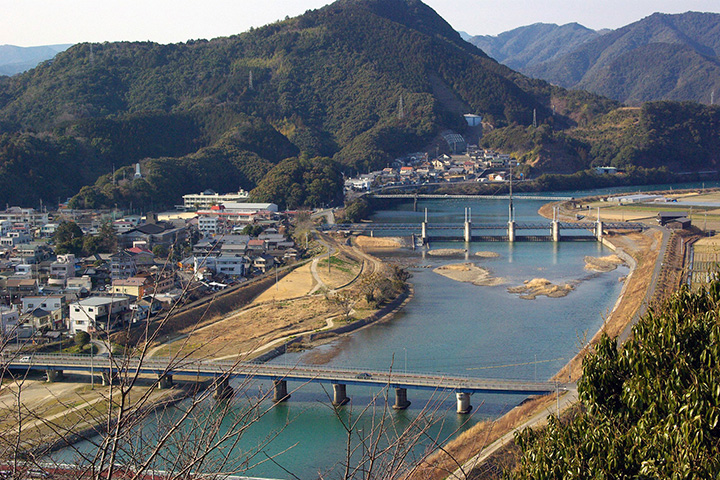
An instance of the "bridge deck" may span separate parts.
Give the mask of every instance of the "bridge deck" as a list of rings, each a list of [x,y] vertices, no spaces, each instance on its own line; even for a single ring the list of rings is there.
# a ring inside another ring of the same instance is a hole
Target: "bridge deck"
[[[35,354],[29,361],[9,360],[9,366],[16,369],[25,368],[40,370],[100,371],[138,371],[143,374],[217,377],[295,380],[305,382],[366,385],[371,386],[434,390],[450,390],[467,393],[542,394],[554,391],[558,385],[548,382],[532,382],[517,380],[495,379],[485,379],[473,377],[448,375],[437,373],[391,372],[317,366],[246,363],[235,363],[228,361],[211,361],[193,360],[175,361],[165,358],[153,358],[145,359],[141,362],[135,358],[114,357],[114,358],[81,355]]]

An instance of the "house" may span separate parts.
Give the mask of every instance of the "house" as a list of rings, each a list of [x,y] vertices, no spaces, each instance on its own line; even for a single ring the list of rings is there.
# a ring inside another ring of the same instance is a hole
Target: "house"
[[[69,278],[73,278],[75,276],[76,262],[75,254],[67,254],[65,255],[58,255],[56,261],[50,264],[50,272],[48,282],[49,285],[65,286]]]
[[[22,313],[28,313],[38,308],[52,312],[60,310],[63,318],[65,317],[64,313],[66,306],[66,297],[63,295],[48,295],[44,296],[31,295],[22,297]]]
[[[126,279],[114,279],[110,288],[110,293],[115,294],[120,294],[129,296],[139,298],[145,295],[146,288],[148,287],[147,278],[139,277],[131,277]]]
[[[265,252],[267,248],[266,241],[259,239],[253,239],[248,241],[247,248],[248,252],[251,253]]]
[[[21,323],[32,325],[35,331],[40,331],[59,330],[64,328],[64,319],[62,313],[62,309],[54,311],[50,311],[40,308],[36,308],[20,316]]]
[[[37,281],[35,279],[27,278],[8,278],[6,282],[6,288],[11,300],[20,298],[29,295],[37,295],[38,289]]]
[[[266,254],[262,254],[252,258],[252,268],[259,270],[263,273],[265,273],[274,266],[276,262],[274,257]]]
[[[118,235],[118,243],[125,248],[133,246],[135,242],[144,241],[149,249],[155,245],[162,245],[168,247],[174,244],[185,241],[187,234],[187,230],[186,226],[178,227],[169,222],[160,222],[156,223],[148,223],[138,226],[127,232]]]
[[[129,298],[124,296],[115,296],[111,297],[91,297],[69,304],[69,329],[71,336],[80,331],[84,331],[89,333],[93,333],[97,331],[109,331],[125,324],[129,321],[132,315],[129,306]]]
[[[133,255],[125,251],[122,251],[110,256],[110,271],[112,280],[119,279],[125,279],[134,276],[137,272],[137,266]]]
[[[0,335],[6,336],[12,334],[17,327],[19,323],[19,313],[17,309],[0,306]]]

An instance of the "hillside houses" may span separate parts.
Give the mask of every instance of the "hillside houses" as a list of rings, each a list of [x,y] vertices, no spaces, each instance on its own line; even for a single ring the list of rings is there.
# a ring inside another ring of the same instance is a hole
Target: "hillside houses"
[[[517,161],[508,154],[502,154],[489,150],[479,149],[475,146],[470,146],[465,154],[451,155],[442,154],[429,160],[426,155],[417,154],[395,160],[392,167],[362,175],[357,178],[350,178],[345,180],[345,191],[364,191],[384,186],[409,185],[418,185],[428,183],[435,183],[465,181],[502,181],[497,179],[507,177],[507,173],[499,177],[495,175],[500,170],[518,166]],[[449,137],[454,143],[459,145],[455,137]]]

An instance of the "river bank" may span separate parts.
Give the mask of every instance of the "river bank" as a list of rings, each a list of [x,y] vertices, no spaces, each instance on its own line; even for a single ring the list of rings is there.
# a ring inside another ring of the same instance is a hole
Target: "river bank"
[[[613,233],[604,237],[603,243],[630,267],[630,272],[624,282],[622,290],[611,311],[605,315],[602,327],[588,340],[584,340],[584,347],[552,377],[553,381],[574,383],[579,379],[582,373],[582,361],[604,333],[614,338],[630,327],[635,317],[641,310],[653,287],[652,283],[653,273],[662,253],[663,233],[657,228],[640,233]],[[412,479],[445,479],[450,473],[452,478],[463,478],[475,469],[480,469],[489,456],[486,452],[501,450],[513,442],[512,431],[532,425],[542,425],[547,415],[554,411],[555,404],[569,406],[574,402],[555,398],[555,394],[526,401],[495,420],[478,423],[462,435],[448,443],[425,460]],[[537,213],[548,218],[552,218],[554,204],[545,204]],[[562,397],[573,396],[573,390],[565,393]]]

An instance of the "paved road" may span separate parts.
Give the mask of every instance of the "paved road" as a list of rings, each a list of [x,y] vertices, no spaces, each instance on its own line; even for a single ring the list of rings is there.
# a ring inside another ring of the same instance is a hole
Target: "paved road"
[[[222,376],[293,380],[338,384],[359,384],[383,387],[389,386],[402,388],[423,389],[444,389],[470,393],[503,393],[530,394],[547,393],[555,390],[556,384],[545,382],[535,382],[447,375],[439,373],[426,373],[375,371],[346,368],[333,368],[322,366],[288,365],[188,359],[160,358],[147,358],[143,360],[131,357],[108,357],[101,360],[84,355],[52,354],[35,354],[9,360],[9,365],[15,368],[26,368],[88,371],[91,367],[97,370],[109,369],[160,375],[178,375],[216,377]]]

